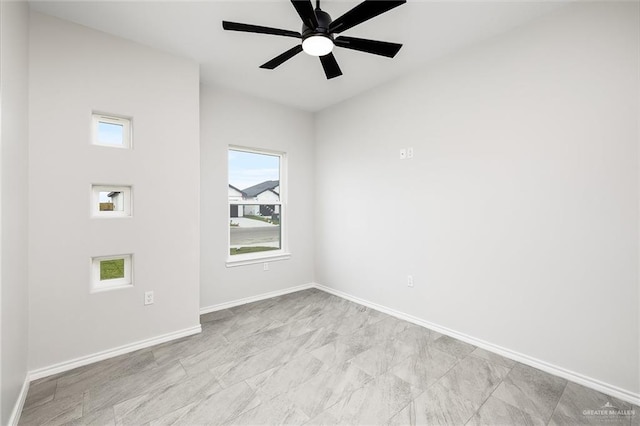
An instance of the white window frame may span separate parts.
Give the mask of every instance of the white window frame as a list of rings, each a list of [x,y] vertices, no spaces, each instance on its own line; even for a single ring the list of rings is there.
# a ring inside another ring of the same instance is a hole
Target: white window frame
[[[132,217],[133,213],[133,207],[132,186],[116,185],[92,184],[91,187],[91,204],[90,209],[92,217],[103,218],[115,218]],[[100,192],[122,192],[124,199],[124,209],[121,211],[101,211],[99,207],[100,201]]]
[[[92,112],[92,144],[97,146],[114,148],[119,149],[132,149],[132,119],[128,117]],[[98,127],[99,123],[113,124],[122,126],[123,130],[123,140],[121,145],[100,143],[98,139]]]
[[[243,146],[229,145],[227,151],[238,151],[279,157],[279,169],[280,174],[279,179],[279,202],[266,202],[262,203],[254,201],[245,200],[239,201],[228,201],[227,212],[227,246],[226,251],[227,255],[226,266],[233,267],[267,262],[285,260],[289,259],[292,256],[288,249],[288,235],[287,198],[288,177],[287,174],[287,156],[285,152],[256,148],[252,148]],[[231,245],[230,241],[231,229],[229,225],[231,205],[263,205],[261,204],[280,205],[280,249],[261,252],[232,255],[229,254]],[[227,181],[225,186],[229,185],[227,172]]]
[[[99,292],[118,289],[131,288],[133,287],[133,254],[121,254],[123,255],[100,256],[90,258],[91,278],[91,284],[90,293],[94,293]],[[100,262],[123,259],[124,261],[124,276],[125,277],[105,280],[100,280]]]

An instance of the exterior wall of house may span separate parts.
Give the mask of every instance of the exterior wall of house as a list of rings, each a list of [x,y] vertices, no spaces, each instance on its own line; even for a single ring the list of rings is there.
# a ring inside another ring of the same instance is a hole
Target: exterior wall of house
[[[158,337],[199,331],[199,69],[196,63],[63,20],[32,12],[30,30],[30,73],[29,220],[30,302],[29,365],[32,370],[45,369],[67,361]],[[90,257],[133,253],[133,287],[90,294]],[[133,185],[133,217],[92,219],[89,215],[90,187],[96,184]],[[92,110],[133,117],[133,150],[91,145],[91,124]],[[145,291],[155,291],[155,304],[144,306]],[[171,198],[171,205],[167,206],[167,193]]]
[[[123,210],[124,194],[120,192],[121,193],[115,194],[111,197],[110,196],[111,201],[113,204],[113,209],[117,211]]]
[[[228,201],[231,202],[241,201],[244,199],[243,194],[239,191],[229,186],[228,189]],[[230,205],[230,217],[242,217],[244,214],[244,210],[242,206],[236,205]]]
[[[260,215],[260,206],[258,205],[244,205],[243,204],[242,209],[244,216],[253,215]]]
[[[272,202],[279,201],[279,197],[278,195],[271,191],[265,191],[255,197],[256,200],[261,203],[267,203]]]
[[[243,194],[235,189],[231,187],[228,187],[228,197],[229,201],[241,201],[243,198]]]

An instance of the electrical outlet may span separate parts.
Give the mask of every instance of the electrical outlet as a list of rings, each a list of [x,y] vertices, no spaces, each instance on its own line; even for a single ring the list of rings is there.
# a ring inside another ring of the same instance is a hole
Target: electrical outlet
[[[407,156],[407,150],[403,148],[404,149],[400,149],[399,159],[400,158],[402,160],[406,158]]]
[[[268,271],[269,269],[269,264],[270,263],[267,262],[263,263],[263,269],[264,271]]]
[[[414,155],[414,152],[412,147],[408,147],[410,148],[407,148],[407,157],[408,159],[412,159]]]
[[[413,277],[412,275],[408,275],[407,278],[407,286],[410,287],[414,287],[414,282]]]
[[[144,304],[146,305],[150,305],[154,303],[154,292],[152,291],[146,291],[144,297],[145,295]]]

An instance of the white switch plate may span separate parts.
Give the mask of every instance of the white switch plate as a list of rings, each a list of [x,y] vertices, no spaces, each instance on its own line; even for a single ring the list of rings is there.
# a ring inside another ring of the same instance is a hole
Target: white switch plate
[[[412,147],[408,147],[410,148],[407,148],[407,158],[409,158],[409,159],[413,158],[414,154],[414,152]]]
[[[404,149],[400,149],[400,153],[399,156],[401,160],[405,159],[407,157],[407,153],[406,149],[402,148]]]
[[[146,305],[150,305],[154,303],[154,292],[152,291],[146,291],[145,294],[144,304]]]
[[[413,275],[408,275],[407,278],[407,286],[410,287],[414,287]]]
[[[263,262],[263,269],[264,271],[268,271],[269,269],[269,265],[266,261],[264,264]]]

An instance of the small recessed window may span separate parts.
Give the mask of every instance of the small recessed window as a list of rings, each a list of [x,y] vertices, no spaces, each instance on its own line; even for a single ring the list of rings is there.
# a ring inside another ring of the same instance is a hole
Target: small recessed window
[[[91,270],[92,278],[91,291],[94,292],[119,288],[123,288],[132,286],[132,254],[96,257],[91,259]]]
[[[93,144],[102,146],[131,149],[131,119],[127,118],[94,113],[93,116]]]
[[[130,186],[118,186],[92,185],[91,204],[92,215],[100,217],[124,217],[132,215],[132,199]]]

